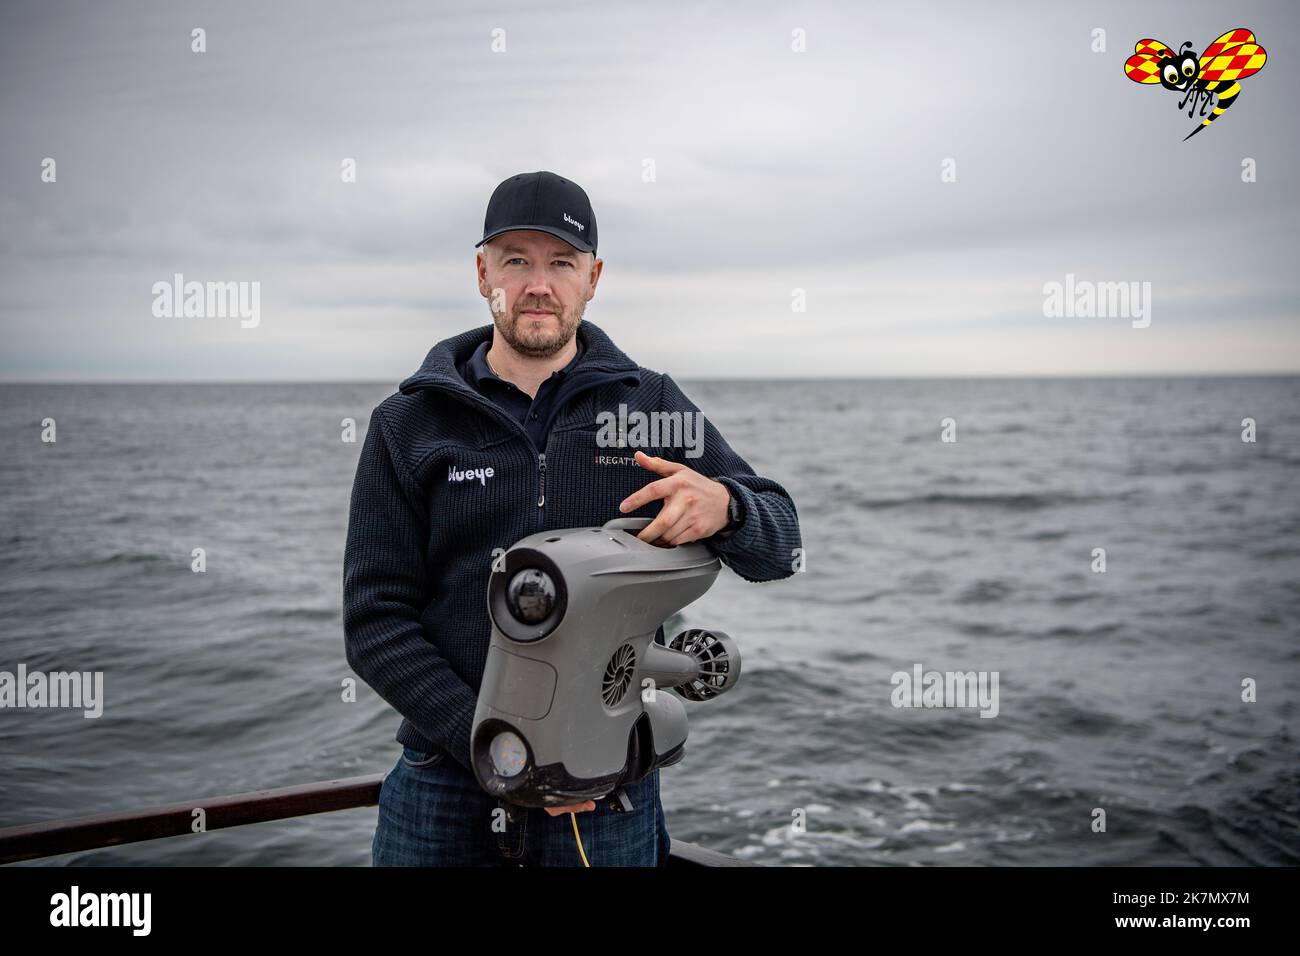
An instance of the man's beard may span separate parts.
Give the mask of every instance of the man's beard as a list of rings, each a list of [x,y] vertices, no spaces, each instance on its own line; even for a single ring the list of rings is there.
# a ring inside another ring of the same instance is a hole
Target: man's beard
[[[552,322],[545,318],[541,327],[535,330],[531,329],[532,320],[522,314],[525,309],[547,309],[552,307],[536,303],[520,305],[513,316],[505,318],[493,314],[494,325],[505,341],[514,351],[522,355],[538,358],[550,357],[566,347],[575,334],[585,311],[585,301],[580,300],[571,314],[557,309],[558,327],[552,331]]]

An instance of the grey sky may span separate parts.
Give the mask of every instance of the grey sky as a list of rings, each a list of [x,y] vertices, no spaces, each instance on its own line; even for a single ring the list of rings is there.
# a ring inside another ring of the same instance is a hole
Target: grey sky
[[[513,173],[547,168],[584,185],[598,217],[605,272],[587,314],[639,363],[682,377],[1300,371],[1295,94],[1300,13],[1294,3],[1250,3],[1243,15],[1211,3],[1096,4],[616,3],[569,4],[325,3],[21,3],[0,8],[0,330],[0,380],[401,379],[437,340],[491,320],[472,273],[486,200],[497,183]],[[1191,140],[1175,94],[1130,83],[1121,68],[1140,36],[1198,48],[1237,25],[1251,28],[1270,57],[1224,117]],[[1082,280],[1151,282],[1151,326],[1136,330],[1126,318],[1044,318],[1043,286],[1070,273]],[[236,318],[155,318],[151,286],[179,272],[192,281],[260,281],[260,325],[244,330]],[[206,29],[207,53],[190,53],[191,28]],[[343,158],[357,159],[357,183],[340,182]],[[42,158],[57,160],[57,183],[41,182]],[[1258,182],[1241,182],[1242,158],[1257,161]],[[1107,30],[1107,53],[1091,52],[1093,28]],[[940,182],[941,162],[956,159],[957,182]],[[791,52],[794,29],[806,30],[807,53]],[[806,289],[807,311],[791,310],[793,289]],[[495,28],[505,30],[506,53],[491,52]],[[654,160],[657,181],[643,182],[644,160]]]

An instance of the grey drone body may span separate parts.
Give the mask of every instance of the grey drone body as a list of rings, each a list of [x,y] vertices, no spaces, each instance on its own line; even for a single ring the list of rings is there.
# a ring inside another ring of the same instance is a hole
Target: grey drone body
[[[721,569],[720,561],[701,543],[659,548],[635,537],[651,519],[616,519],[599,528],[572,528],[526,536],[505,553],[489,582],[488,603],[493,629],[471,734],[471,763],[484,791],[520,806],[557,806],[599,798],[683,757],[687,730],[685,706],[669,689],[693,700],[709,699],[735,685],[741,661],[733,640],[720,632],[689,628],[664,647],[653,639],[666,618],[707,592]]]

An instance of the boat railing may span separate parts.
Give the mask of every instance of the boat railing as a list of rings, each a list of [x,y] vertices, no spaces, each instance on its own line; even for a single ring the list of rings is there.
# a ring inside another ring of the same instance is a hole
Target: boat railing
[[[136,809],[0,828],[0,865],[157,839],[194,834],[195,809],[203,809],[203,832],[315,814],[377,805],[384,773],[367,775],[235,794]],[[693,844],[672,839],[669,866],[754,866],[759,865]]]

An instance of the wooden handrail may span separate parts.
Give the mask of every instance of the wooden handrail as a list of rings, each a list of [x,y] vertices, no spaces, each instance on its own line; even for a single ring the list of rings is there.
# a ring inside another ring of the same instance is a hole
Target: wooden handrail
[[[308,815],[377,805],[385,773],[368,775],[115,812],[0,828],[0,865],[15,862],[193,833],[194,810],[204,809],[206,831]],[[757,866],[696,845],[672,839],[669,865],[720,866]]]
[[[377,805],[384,773],[368,775],[115,812],[24,825],[0,829],[0,864],[193,833],[194,809],[203,808],[205,815],[205,830],[209,831],[324,812]]]

